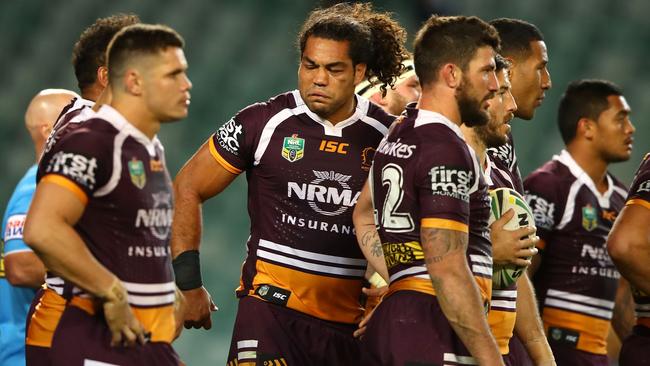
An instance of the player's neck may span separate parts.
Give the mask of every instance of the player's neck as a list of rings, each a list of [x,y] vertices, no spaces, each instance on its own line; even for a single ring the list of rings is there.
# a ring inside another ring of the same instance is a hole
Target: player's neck
[[[114,97],[110,105],[115,109],[132,125],[140,131],[151,140],[157,134],[160,128],[160,121],[157,120],[154,115],[144,108],[141,101],[134,100],[130,100],[130,98],[124,98]]]
[[[460,117],[460,113],[456,99],[452,94],[446,93],[440,88],[437,89],[433,86],[423,90],[416,107],[419,109],[436,112],[444,116],[456,125],[461,126],[462,122]]]
[[[479,159],[481,165],[484,169],[486,165],[486,152],[487,148],[485,144],[478,137],[472,128],[468,127],[464,124],[460,126],[460,127],[463,134],[467,143],[475,152]]]
[[[344,105],[331,115],[326,118],[329,122],[335,125],[349,118],[354,114],[356,107],[356,97],[352,97],[349,101],[344,104]]]
[[[574,160],[587,174],[592,180],[599,191],[603,193],[608,190],[607,178],[606,178],[608,163],[601,158],[600,156],[590,149],[582,147],[577,144],[569,144],[566,148]]]

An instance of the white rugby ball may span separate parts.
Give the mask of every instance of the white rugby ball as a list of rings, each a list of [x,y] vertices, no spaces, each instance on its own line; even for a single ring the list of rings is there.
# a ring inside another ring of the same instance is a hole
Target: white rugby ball
[[[503,229],[510,230],[515,230],[522,227],[535,226],[533,213],[531,209],[522,196],[515,190],[508,188],[497,188],[489,192],[491,203],[490,217],[488,223],[490,225],[510,209],[514,210],[515,214],[511,220],[506,223]],[[514,284],[527,268],[511,264],[501,265],[495,264],[493,267],[493,274],[492,285],[493,289],[502,290]]]

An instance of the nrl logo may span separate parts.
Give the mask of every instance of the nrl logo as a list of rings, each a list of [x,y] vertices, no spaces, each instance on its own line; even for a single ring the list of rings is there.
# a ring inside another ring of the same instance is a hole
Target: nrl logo
[[[304,154],[305,140],[302,138],[298,138],[298,134],[294,134],[290,137],[285,137],[283,142],[282,153],[282,157],[290,162],[294,162],[303,158]]]
[[[589,204],[588,204],[582,208],[582,225],[585,230],[590,231],[594,230],[598,225],[596,209]]]
[[[144,168],[144,165],[142,161],[134,158],[128,162],[128,168],[131,180],[134,185],[139,189],[143,189],[146,183],[146,176]]]

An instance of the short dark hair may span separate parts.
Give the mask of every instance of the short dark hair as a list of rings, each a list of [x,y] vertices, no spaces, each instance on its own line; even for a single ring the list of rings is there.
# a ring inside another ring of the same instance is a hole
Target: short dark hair
[[[339,41],[349,41],[349,55],[354,65],[362,63],[367,64],[366,78],[375,78],[382,83],[381,91],[385,94],[386,86],[392,87],[403,70],[402,61],[408,58],[408,53],[405,48],[406,32],[392,17],[391,13],[375,11],[370,3],[339,3],[328,8],[315,10],[310,13],[298,35],[298,48],[302,57],[308,38],[312,36]]]
[[[497,52],[501,44],[497,32],[492,26],[475,16],[468,17],[464,16],[442,16],[432,15],[419,30],[414,41],[414,61],[416,73],[422,85],[428,84],[437,80],[437,73],[442,66],[447,63],[454,63],[463,70],[467,69],[469,63],[476,53],[477,49],[484,46],[490,46]]]
[[[106,50],[109,43],[115,34],[120,30],[126,26],[139,23],[140,21],[139,16],[132,14],[117,14],[107,17],[98,19],[90,26],[83,31],[73,48],[72,58],[72,62],[79,89],[82,92],[95,83],[97,79],[97,69],[102,66],[106,66]]]
[[[565,145],[572,141],[576,136],[578,121],[582,118],[588,118],[596,121],[599,117],[601,113],[609,107],[609,102],[607,98],[612,95],[617,96],[623,95],[622,89],[610,81],[591,79],[584,79],[571,82],[562,96],[560,101],[557,120],[559,129]]]
[[[504,69],[508,69],[512,66],[510,61],[499,54],[495,54],[495,63],[496,67],[495,68],[495,72],[498,72]]]
[[[107,54],[107,59],[109,83],[113,82],[125,72],[125,66],[132,60],[139,56],[155,54],[170,47],[184,48],[184,40],[176,31],[169,27],[164,25],[138,24],[126,27],[119,31],[111,41],[108,47]]]
[[[531,51],[530,43],[534,41],[544,41],[543,33],[534,25],[523,20],[508,18],[498,18],[489,22],[498,32],[501,42],[501,55],[514,58],[527,57]]]

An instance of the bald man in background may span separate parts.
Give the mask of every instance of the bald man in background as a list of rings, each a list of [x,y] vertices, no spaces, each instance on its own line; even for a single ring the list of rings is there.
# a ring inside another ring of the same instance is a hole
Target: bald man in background
[[[36,164],[34,164],[18,183],[7,205],[2,222],[2,241],[0,241],[0,300],[0,360],[0,364],[6,366],[25,365],[25,322],[29,307],[37,288],[44,282],[45,270],[43,264],[27,245],[23,242],[22,235],[26,214],[32,199],[36,184]],[[25,114],[25,124],[34,145],[36,162],[40,156],[53,125],[64,107],[70,103],[73,98],[80,98],[76,93],[61,89],[47,89],[38,93],[31,101]]]

